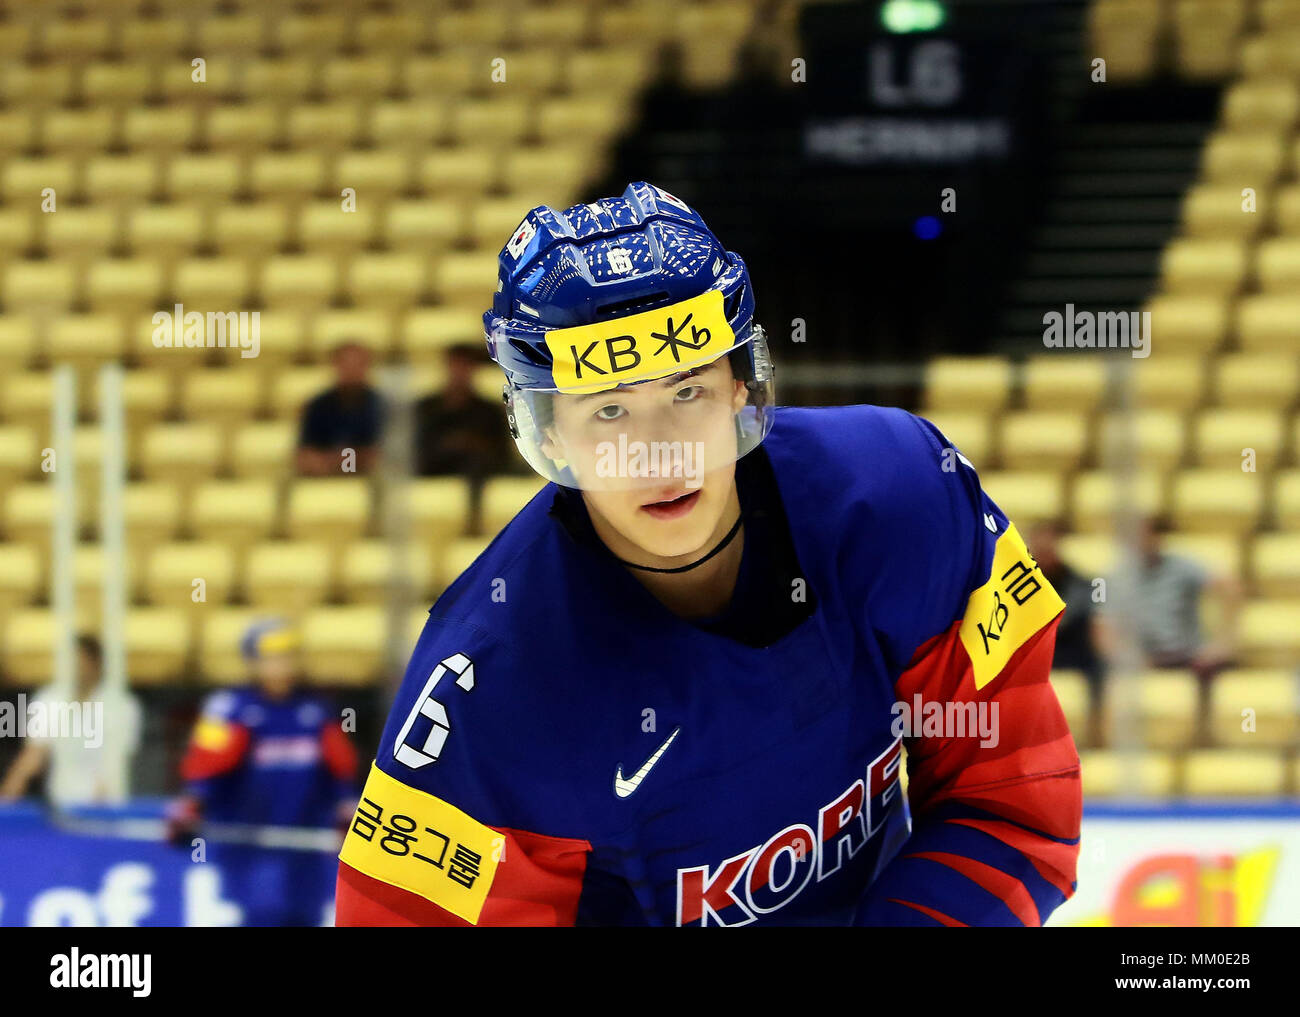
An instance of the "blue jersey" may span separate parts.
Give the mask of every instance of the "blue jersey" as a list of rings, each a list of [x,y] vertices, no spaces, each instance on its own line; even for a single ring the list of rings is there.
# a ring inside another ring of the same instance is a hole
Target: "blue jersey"
[[[215,692],[205,702],[181,768],[189,792],[201,801],[205,819],[265,826],[330,826],[335,823],[340,801],[354,795],[355,752],[343,732],[336,712],[322,696],[300,689],[283,699],[271,699],[252,686]]]
[[[799,572],[779,595],[807,606],[768,640],[746,638],[674,616],[607,552],[575,538],[553,511],[561,491],[551,484],[529,503],[434,606],[411,660],[340,857],[339,924],[1039,924],[1073,889],[1080,805],[1077,753],[1047,679],[1060,603],[1005,515],[982,493],[975,471],[932,425],[900,410],[856,407],[781,410],[761,450]],[[1000,709],[997,737],[958,737],[919,722],[932,703]],[[751,539],[749,523],[735,601],[752,603],[770,542]],[[900,780],[905,748],[911,778],[907,796]],[[741,489],[747,520],[759,494]],[[915,706],[916,725],[898,723]]]

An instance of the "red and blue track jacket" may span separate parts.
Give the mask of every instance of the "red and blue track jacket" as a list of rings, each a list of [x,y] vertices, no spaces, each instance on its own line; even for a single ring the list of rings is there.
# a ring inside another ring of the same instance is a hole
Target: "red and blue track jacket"
[[[769,470],[776,513],[795,561],[789,596],[808,605],[795,623],[748,641],[674,616],[607,552],[578,539],[556,516],[563,491],[548,485],[435,604],[413,655],[340,856],[336,919],[339,925],[1040,925],[1074,890],[1081,806],[1078,754],[1048,679],[1061,603],[1003,513],[983,494],[975,471],[931,424],[900,410],[856,406],[779,410],[766,444],[739,463]],[[760,486],[742,485],[745,543],[735,601],[758,611],[753,585],[773,541],[763,539]],[[993,725],[976,733],[976,711]],[[904,749],[909,788],[900,790]]]

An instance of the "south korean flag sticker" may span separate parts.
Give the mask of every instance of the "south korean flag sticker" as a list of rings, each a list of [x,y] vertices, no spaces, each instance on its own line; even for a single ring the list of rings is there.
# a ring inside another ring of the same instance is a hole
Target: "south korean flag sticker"
[[[654,185],[651,185],[660,198],[671,205],[676,207],[684,212],[692,212],[687,204],[672,194]]]
[[[520,225],[507,243],[506,248],[512,257],[518,260],[536,234],[536,226],[526,218]]]

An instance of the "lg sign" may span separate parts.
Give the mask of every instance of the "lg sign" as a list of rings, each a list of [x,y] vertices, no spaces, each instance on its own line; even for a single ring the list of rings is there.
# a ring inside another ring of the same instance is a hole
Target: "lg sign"
[[[882,41],[873,45],[868,54],[868,89],[872,101],[877,107],[902,108],[917,106],[936,108],[952,105],[961,98],[963,85],[958,45],[942,40],[929,40],[913,45]],[[900,53],[905,47],[911,50],[904,58]]]

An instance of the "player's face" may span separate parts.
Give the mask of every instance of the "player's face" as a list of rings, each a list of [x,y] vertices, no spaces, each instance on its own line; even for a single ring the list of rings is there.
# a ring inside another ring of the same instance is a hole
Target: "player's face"
[[[734,465],[737,453],[735,417],[746,404],[747,394],[743,382],[733,378],[726,357],[693,372],[588,395],[559,395],[553,400],[554,420],[542,449],[550,456],[568,462],[591,508],[633,545],[661,559],[692,554],[709,543],[721,526],[724,532],[734,519],[722,519],[734,491]]]
[[[298,674],[299,664],[297,655],[293,653],[275,653],[265,655],[256,662],[255,667],[256,679],[263,692],[273,698],[280,698],[286,695],[292,690]]]

